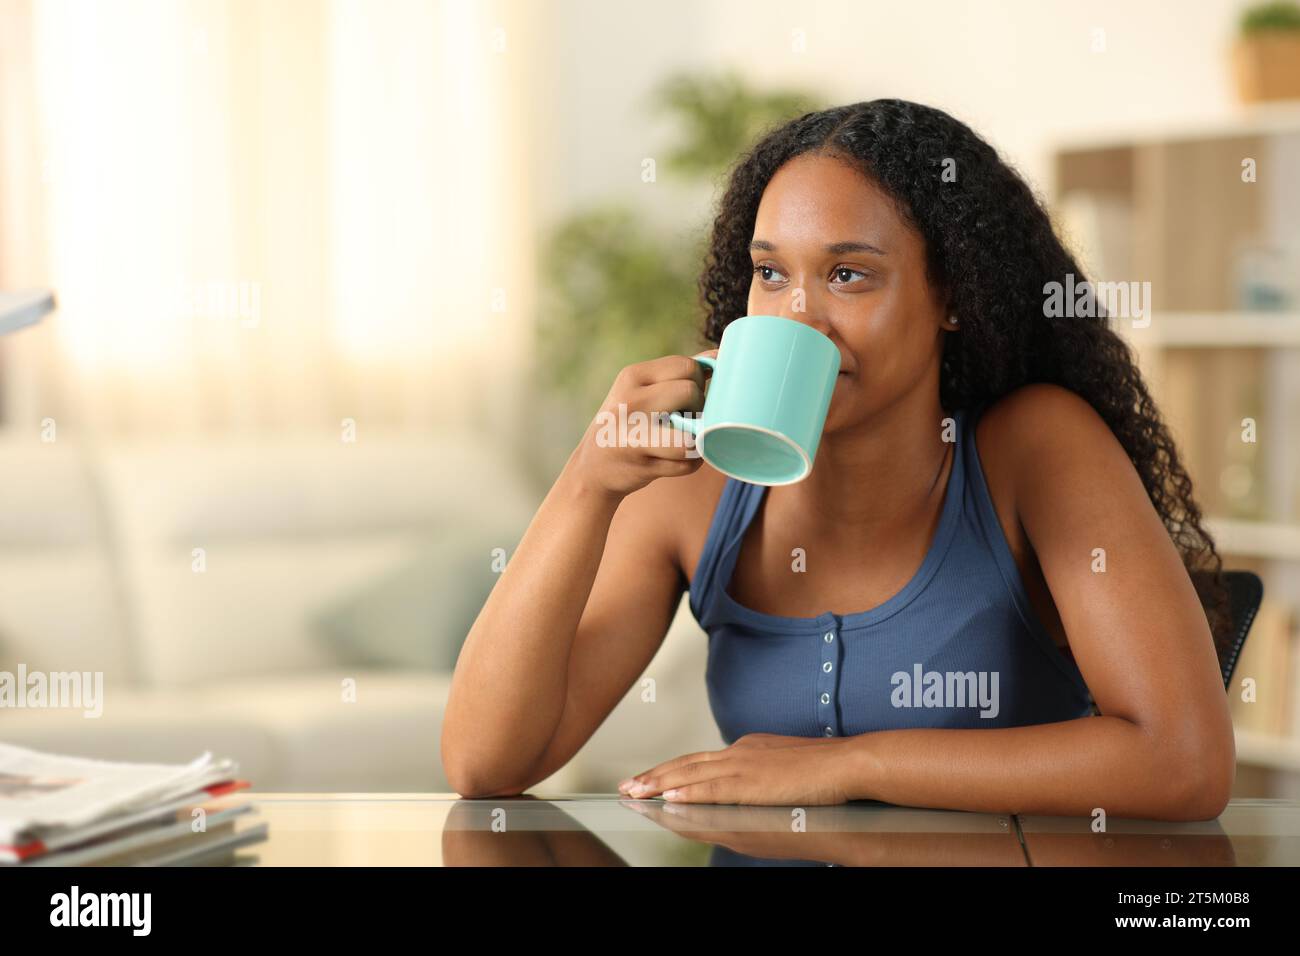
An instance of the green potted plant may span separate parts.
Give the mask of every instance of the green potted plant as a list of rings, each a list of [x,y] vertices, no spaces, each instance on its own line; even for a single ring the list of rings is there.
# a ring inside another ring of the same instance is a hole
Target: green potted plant
[[[1300,6],[1288,0],[1272,0],[1243,10],[1239,23],[1239,33],[1233,52],[1234,71],[1240,100],[1247,103],[1288,99],[1300,99]]]

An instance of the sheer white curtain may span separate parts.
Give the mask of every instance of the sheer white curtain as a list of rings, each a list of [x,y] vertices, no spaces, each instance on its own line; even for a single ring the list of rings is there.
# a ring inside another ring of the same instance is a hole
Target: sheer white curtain
[[[114,0],[0,0],[0,287],[53,286],[62,306],[47,324],[0,342],[5,425],[35,428],[46,418],[102,434],[338,427],[340,420],[417,427],[456,418],[487,428],[510,428],[533,280],[527,148],[529,114],[519,95],[528,83],[532,5],[471,0]]]

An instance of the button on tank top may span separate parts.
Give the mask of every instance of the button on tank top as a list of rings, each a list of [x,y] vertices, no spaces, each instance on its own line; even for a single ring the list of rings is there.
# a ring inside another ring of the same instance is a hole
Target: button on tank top
[[[1093,699],[1077,666],[1056,645],[1035,614],[992,503],[973,438],[979,410],[953,412],[956,446],[937,530],[920,567],[900,591],[873,609],[847,615],[827,611],[811,619],[769,615],[739,604],[727,592],[745,534],[768,489],[732,478],[726,480],[689,591],[689,608],[708,635],[707,689],[713,715],[727,744],[753,731],[798,736],[845,736],[896,728],[996,728],[1061,721],[1094,714]]]

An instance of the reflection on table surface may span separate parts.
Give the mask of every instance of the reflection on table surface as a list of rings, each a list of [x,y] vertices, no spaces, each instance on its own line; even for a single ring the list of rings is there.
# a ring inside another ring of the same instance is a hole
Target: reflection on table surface
[[[1300,802],[1278,800],[1236,800],[1217,821],[1182,823],[1109,818],[1104,832],[1093,832],[1092,818],[1015,816],[897,807],[872,801],[808,808],[670,804],[660,800],[634,800],[607,794],[574,794],[466,800],[451,794],[295,794],[246,792],[227,799],[254,801],[261,820],[269,824],[270,839],[257,848],[256,863],[267,865],[630,866],[1190,866],[1295,865],[1300,862]]]
[[[1021,815],[1017,819],[1031,866],[1300,866],[1300,802],[1268,799],[1233,799],[1216,820],[1181,823],[1108,818],[1105,833],[1092,833],[1090,818]]]

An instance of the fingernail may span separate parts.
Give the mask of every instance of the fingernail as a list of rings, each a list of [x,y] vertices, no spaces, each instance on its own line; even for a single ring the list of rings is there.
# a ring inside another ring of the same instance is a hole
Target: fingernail
[[[629,791],[633,795],[638,795],[647,791],[650,789],[649,784],[638,782],[633,784]]]
[[[620,792],[625,791],[629,788],[632,782],[631,777],[622,781],[618,785],[618,789]]]
[[[675,789],[670,789],[663,792],[662,796],[666,799],[674,799],[679,795],[679,790]]]

